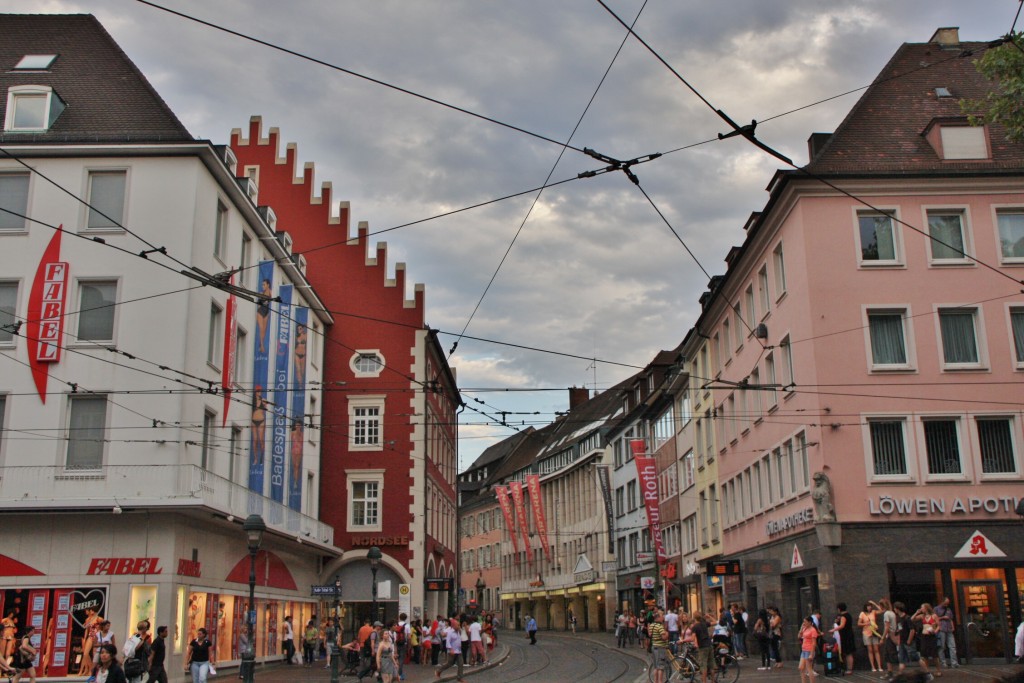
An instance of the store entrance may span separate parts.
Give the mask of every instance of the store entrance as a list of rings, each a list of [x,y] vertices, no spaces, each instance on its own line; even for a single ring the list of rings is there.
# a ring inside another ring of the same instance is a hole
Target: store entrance
[[[963,631],[966,647],[966,658],[974,664],[988,660],[995,662],[1006,662],[1007,642],[1005,603],[1005,596],[1002,581],[962,580],[956,582],[960,609],[960,622],[963,626]]]

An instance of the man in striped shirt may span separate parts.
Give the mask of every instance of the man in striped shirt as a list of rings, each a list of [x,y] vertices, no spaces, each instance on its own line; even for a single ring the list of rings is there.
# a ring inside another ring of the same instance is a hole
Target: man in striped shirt
[[[668,645],[668,634],[664,624],[664,616],[661,610],[656,610],[653,623],[648,626],[648,633],[651,645],[653,673],[653,683],[662,683],[666,680],[670,665],[666,654]]]

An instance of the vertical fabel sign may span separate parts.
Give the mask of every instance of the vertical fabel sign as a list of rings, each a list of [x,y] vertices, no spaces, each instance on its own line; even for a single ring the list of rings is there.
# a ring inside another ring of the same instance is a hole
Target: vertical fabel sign
[[[50,364],[59,362],[61,355],[69,267],[67,263],[59,261],[63,225],[51,239],[42,256],[31,288],[27,311],[26,334],[30,366],[38,394],[44,404],[46,400],[46,391]]]

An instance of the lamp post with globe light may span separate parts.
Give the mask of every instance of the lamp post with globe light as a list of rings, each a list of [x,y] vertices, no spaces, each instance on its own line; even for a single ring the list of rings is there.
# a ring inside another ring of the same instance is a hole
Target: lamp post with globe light
[[[245,649],[241,654],[241,662],[239,676],[246,683],[253,683],[255,663],[254,634],[256,614],[254,591],[256,582],[256,558],[261,545],[264,533],[267,527],[261,516],[256,513],[248,516],[242,526],[247,536],[247,544],[250,556],[249,597],[248,612],[246,616],[247,628],[247,641]]]
[[[372,592],[371,613],[371,624],[375,623],[378,619],[378,597],[377,574],[382,557],[382,552],[379,547],[373,545],[368,552],[367,556],[370,566],[372,577],[372,583],[371,588]]]

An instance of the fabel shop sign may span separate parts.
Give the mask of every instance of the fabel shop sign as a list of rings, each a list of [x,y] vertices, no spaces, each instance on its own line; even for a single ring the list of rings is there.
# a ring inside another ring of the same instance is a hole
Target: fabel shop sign
[[[941,498],[920,496],[916,497],[902,497],[881,495],[867,498],[869,513],[873,516],[889,517],[910,516],[943,516],[952,515],[972,517],[1014,513],[1020,499],[1012,496],[968,497]]]

